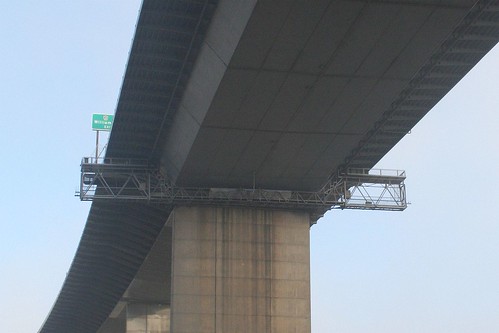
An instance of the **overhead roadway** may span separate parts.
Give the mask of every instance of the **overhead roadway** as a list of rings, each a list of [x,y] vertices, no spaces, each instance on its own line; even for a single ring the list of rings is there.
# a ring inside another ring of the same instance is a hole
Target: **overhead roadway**
[[[166,174],[179,186],[241,188],[255,186],[262,189],[315,191],[346,167],[371,168],[499,41],[499,1],[447,1],[443,0],[385,1],[288,1],[144,0],[119,99],[106,157],[146,159]],[[40,332],[96,332],[120,301],[128,294],[143,282],[153,282],[146,266],[136,275],[163,228],[172,206],[142,203],[96,202],[92,206],[77,252],[60,293]]]

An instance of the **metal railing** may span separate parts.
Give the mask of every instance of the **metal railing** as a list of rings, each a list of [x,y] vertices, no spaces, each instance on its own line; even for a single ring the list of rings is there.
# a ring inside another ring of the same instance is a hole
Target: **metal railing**
[[[404,210],[407,206],[404,181],[406,171],[396,170],[352,169],[338,176],[336,180],[328,184],[318,191],[299,191],[264,189],[223,188],[200,188],[175,186],[170,180],[156,169],[143,160],[123,159],[114,159],[85,157],[82,161],[81,170],[80,190],[77,194],[82,201],[101,200],[147,201],[173,205],[180,204],[234,205],[302,209],[323,213],[330,209]]]

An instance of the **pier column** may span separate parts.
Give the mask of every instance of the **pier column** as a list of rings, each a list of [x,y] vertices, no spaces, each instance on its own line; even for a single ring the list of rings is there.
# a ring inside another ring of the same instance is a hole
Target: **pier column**
[[[120,302],[111,315],[103,324],[96,333],[170,333],[170,307],[164,304],[133,302]]]
[[[154,304],[130,303],[127,306],[126,333],[170,333],[170,313],[168,305]]]
[[[232,207],[228,208],[201,206],[175,208],[170,217],[173,233],[171,312],[171,332],[179,333],[310,333],[310,273],[309,234],[310,218],[308,213],[280,210]]]

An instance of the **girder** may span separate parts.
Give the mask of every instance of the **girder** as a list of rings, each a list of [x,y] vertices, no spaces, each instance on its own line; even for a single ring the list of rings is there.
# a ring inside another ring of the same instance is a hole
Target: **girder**
[[[488,49],[495,45],[499,37],[499,30],[495,25],[491,25],[490,21],[499,22],[499,17],[492,1],[480,1],[472,9],[465,19],[452,35],[428,61],[414,78],[410,82],[408,87],[400,94],[400,98],[392,104],[391,108],[385,112],[382,119],[376,123],[374,128],[367,133],[365,137],[346,159],[339,169],[354,165],[361,165],[368,166],[366,158],[360,153],[371,145],[379,144],[379,138],[390,136],[386,133],[390,126],[392,117],[403,117],[407,115],[407,111],[414,111],[421,110],[421,114],[406,124],[405,129],[395,142],[404,136],[419,120],[432,107],[444,96],[447,90],[435,91],[430,94],[420,94],[421,89],[427,87],[429,79],[433,84],[441,85],[444,89],[447,85],[442,82],[451,82],[450,87],[454,84],[469,71]]]

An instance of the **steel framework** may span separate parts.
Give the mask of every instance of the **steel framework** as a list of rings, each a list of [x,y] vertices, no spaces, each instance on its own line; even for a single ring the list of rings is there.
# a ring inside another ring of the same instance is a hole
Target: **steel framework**
[[[122,200],[145,201],[170,204],[236,205],[243,206],[302,209],[322,214],[327,210],[336,208],[345,209],[379,210],[400,211],[407,207],[405,185],[405,171],[397,170],[362,169],[349,169],[333,178],[320,190],[313,192],[284,190],[232,188],[205,188],[183,187],[177,186],[145,160],[84,157],[81,164],[81,175],[80,188],[77,194],[82,201],[103,200]]]

